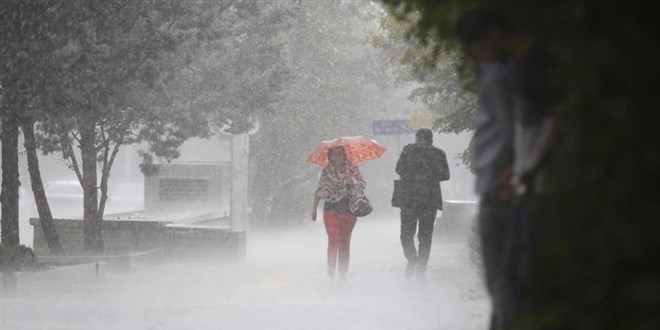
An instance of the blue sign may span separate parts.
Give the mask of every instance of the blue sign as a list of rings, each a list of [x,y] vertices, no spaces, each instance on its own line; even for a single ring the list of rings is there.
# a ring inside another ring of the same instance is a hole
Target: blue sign
[[[401,135],[410,134],[414,132],[408,128],[409,120],[407,119],[400,119],[398,120],[377,120],[372,122],[373,135],[377,136],[380,135]]]

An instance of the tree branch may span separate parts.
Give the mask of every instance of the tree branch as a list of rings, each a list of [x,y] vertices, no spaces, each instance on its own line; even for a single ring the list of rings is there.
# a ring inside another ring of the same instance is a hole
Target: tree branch
[[[104,150],[104,157],[107,161],[107,157],[109,146],[109,140],[107,136],[106,135],[105,129],[105,125],[101,124],[100,126],[99,124],[100,129],[100,133],[101,139],[99,146],[95,146],[95,151],[96,149],[97,153],[102,150]]]
[[[60,134],[60,140],[61,140],[63,156],[70,161],[70,166],[74,171],[81,185],[83,184],[83,177],[74,152],[73,153],[73,148],[68,137],[68,133],[63,133],[65,134]]]

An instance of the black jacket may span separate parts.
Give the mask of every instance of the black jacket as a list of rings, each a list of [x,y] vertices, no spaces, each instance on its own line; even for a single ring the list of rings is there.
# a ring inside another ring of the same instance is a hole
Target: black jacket
[[[430,207],[442,210],[442,196],[440,186],[440,181],[446,181],[450,179],[450,174],[445,153],[440,149],[429,143],[417,142],[418,143],[409,144],[404,147],[396,166],[396,171],[405,185],[405,192],[406,198],[404,198],[402,207],[409,207],[413,208],[422,207],[426,208]]]

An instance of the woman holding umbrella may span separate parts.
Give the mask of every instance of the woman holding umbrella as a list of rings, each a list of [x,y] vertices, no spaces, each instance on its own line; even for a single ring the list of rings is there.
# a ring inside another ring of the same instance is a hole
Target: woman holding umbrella
[[[357,165],[358,162],[379,157],[386,149],[375,141],[362,137],[349,137],[320,142],[319,147],[309,156],[308,161],[324,166],[319,181],[314,200],[313,210],[311,216],[314,222],[317,218],[317,211],[320,200],[324,200],[323,218],[328,238],[327,261],[328,268],[327,272],[330,279],[334,278],[336,270],[338,270],[340,280],[345,280],[350,258],[350,242],[353,229],[356,223],[357,217],[351,210],[355,208],[352,204],[355,199],[362,195],[366,185]]]

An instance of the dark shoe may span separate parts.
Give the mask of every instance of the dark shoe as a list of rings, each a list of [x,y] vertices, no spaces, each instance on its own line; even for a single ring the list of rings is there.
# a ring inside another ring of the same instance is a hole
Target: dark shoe
[[[426,267],[421,265],[418,265],[416,271],[416,276],[418,280],[425,280],[426,278],[425,271],[426,273]]]
[[[410,278],[414,275],[415,271],[415,263],[409,261],[407,265],[405,270],[405,274],[406,278]]]

